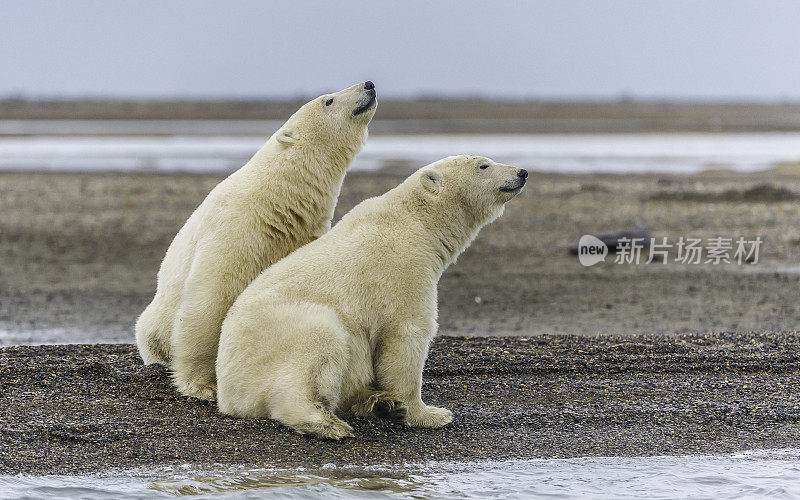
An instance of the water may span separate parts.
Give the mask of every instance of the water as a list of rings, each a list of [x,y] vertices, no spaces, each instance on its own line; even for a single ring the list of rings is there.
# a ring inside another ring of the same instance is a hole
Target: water
[[[586,498],[603,499],[646,498],[650,499],[751,498],[787,499],[800,498],[800,450],[768,450],[731,455],[631,458],[586,458],[469,463],[435,463],[397,467],[325,467],[314,469],[250,469],[239,467],[204,471],[186,467],[123,471],[91,476],[0,476],[0,494],[5,498],[31,498],[44,499],[67,498],[108,499],[172,498],[176,496],[222,499],[261,498],[301,499],[306,498],[473,498],[494,499],[517,498]]]
[[[26,120],[0,120],[0,136],[76,136],[80,135],[97,136],[189,135],[248,135],[265,137],[270,135],[282,125],[284,121],[274,120],[184,120],[180,119],[144,120],[64,120],[28,119]]]
[[[467,153],[486,155],[498,160],[534,170],[566,172],[659,172],[685,174],[712,168],[725,168],[741,171],[766,169],[781,163],[800,163],[800,133],[742,133],[738,134],[477,134],[373,135],[353,163],[354,170],[374,170],[387,167],[411,169],[449,155]],[[156,171],[229,172],[241,166],[280,124],[276,122],[238,121],[145,121],[141,122],[67,121],[0,121],[0,170]]]

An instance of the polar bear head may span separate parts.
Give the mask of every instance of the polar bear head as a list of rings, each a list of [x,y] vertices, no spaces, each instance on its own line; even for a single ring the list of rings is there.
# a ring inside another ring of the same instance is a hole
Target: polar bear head
[[[452,211],[463,211],[474,218],[477,223],[482,225],[501,215],[505,204],[519,194],[526,183],[528,171],[511,166],[498,163],[486,157],[463,155],[448,157],[424,167],[417,172],[418,182],[424,197],[431,199],[437,199],[438,203],[448,207]]]
[[[526,170],[498,163],[488,158],[477,156],[463,155],[445,158],[420,169],[405,182],[406,190],[400,191],[410,209],[414,211],[441,244],[443,262],[451,264],[476,236],[480,228],[502,215],[505,204],[519,194],[526,182],[528,174]]]
[[[331,148],[335,150],[342,149],[355,155],[367,138],[367,127],[375,112],[377,105],[375,86],[370,80],[350,87],[335,93],[323,95],[307,103],[294,113],[275,135],[278,142],[284,147],[292,147],[299,144],[306,144],[316,150],[324,151]]]

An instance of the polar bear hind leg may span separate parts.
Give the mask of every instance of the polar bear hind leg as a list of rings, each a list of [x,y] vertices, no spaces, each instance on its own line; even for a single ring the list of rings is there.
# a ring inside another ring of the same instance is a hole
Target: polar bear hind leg
[[[232,302],[227,291],[224,287],[222,276],[209,276],[207,269],[205,275],[192,272],[186,281],[182,300],[176,316],[171,340],[172,358],[171,366],[173,381],[179,392],[185,395],[205,400],[215,400],[217,391],[215,367],[221,324]]]
[[[332,309],[309,302],[289,303],[281,299],[276,300],[266,299],[255,304],[252,309],[266,313],[256,321],[248,322],[247,317],[258,317],[244,313],[240,322],[224,322],[217,367],[220,387],[218,401],[221,412],[241,417],[272,418],[301,434],[309,434],[319,438],[336,440],[352,436],[352,428],[334,414],[342,399],[341,392],[350,361],[349,334]]]
[[[298,329],[307,329],[313,331],[303,332],[295,331],[290,333],[298,338],[314,340],[297,346],[298,358],[288,362],[290,366],[281,372],[286,373],[294,373],[299,376],[293,380],[284,379],[280,385],[274,385],[271,391],[274,399],[269,404],[271,416],[301,434],[311,434],[319,438],[336,440],[346,437],[352,437],[352,427],[334,414],[340,400],[343,381],[348,364],[347,332],[337,322],[333,323],[329,321],[313,324],[298,321]]]
[[[154,364],[168,365],[170,361],[170,339],[174,317],[174,309],[167,306],[165,298],[156,296],[138,318],[135,327],[136,343],[145,365]]]

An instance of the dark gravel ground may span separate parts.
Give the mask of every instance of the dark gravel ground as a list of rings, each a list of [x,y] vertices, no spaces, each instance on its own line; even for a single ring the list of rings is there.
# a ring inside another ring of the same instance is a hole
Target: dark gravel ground
[[[618,456],[733,452],[742,449],[800,447],[800,336],[796,333],[662,336],[555,336],[484,338],[444,337],[436,340],[426,367],[424,396],[427,402],[452,408],[455,423],[440,430],[410,429],[375,419],[352,419],[356,437],[342,442],[323,442],[295,434],[270,420],[242,420],[220,415],[213,404],[180,397],[174,392],[163,367],[144,367],[132,345],[70,345],[5,347],[0,350],[0,473],[43,473],[74,474],[111,468],[186,463],[201,465],[232,464],[281,466],[415,462],[431,460],[467,460],[600,455]]]

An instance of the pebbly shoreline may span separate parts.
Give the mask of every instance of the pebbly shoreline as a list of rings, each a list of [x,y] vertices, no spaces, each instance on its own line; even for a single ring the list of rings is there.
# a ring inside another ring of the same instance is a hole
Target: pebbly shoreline
[[[430,403],[451,408],[455,423],[440,430],[410,429],[376,419],[350,419],[357,437],[340,442],[324,442],[299,435],[270,420],[243,420],[221,415],[213,404],[177,396],[163,367],[143,366],[132,344],[19,346],[0,348],[0,473],[77,474],[116,468],[189,463],[199,465],[309,466],[463,460],[718,453],[750,449],[800,447],[800,335],[796,332],[657,336],[440,337],[434,342],[425,372],[424,398]]]

